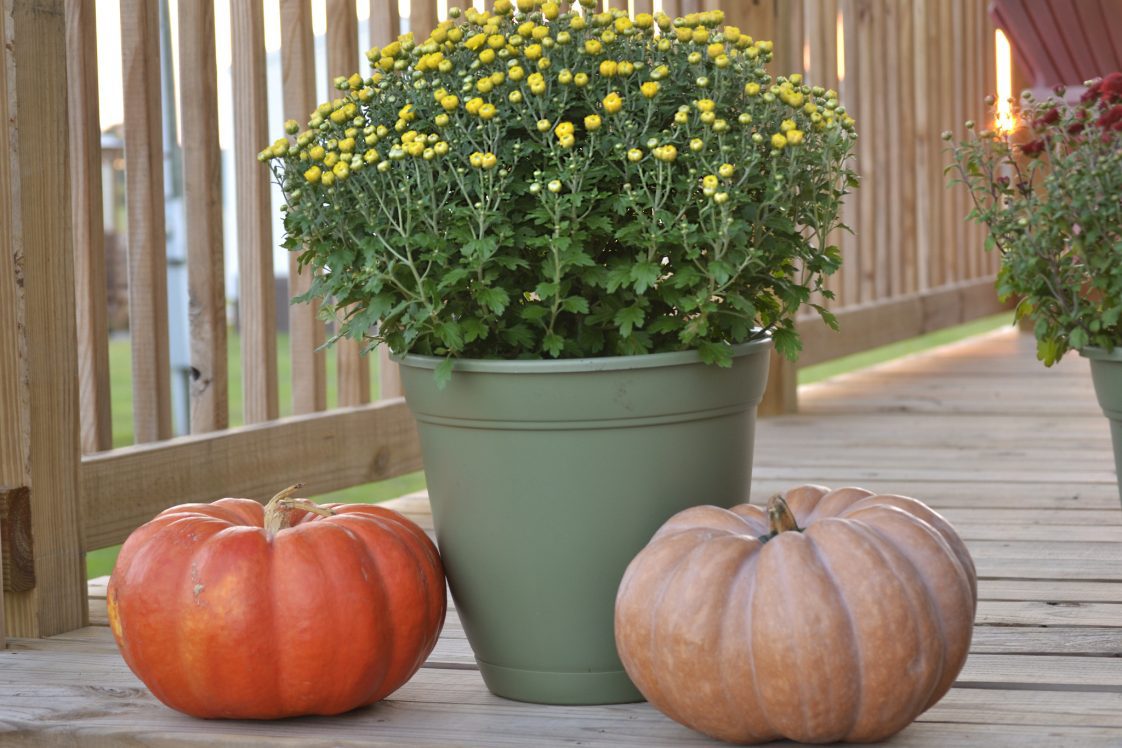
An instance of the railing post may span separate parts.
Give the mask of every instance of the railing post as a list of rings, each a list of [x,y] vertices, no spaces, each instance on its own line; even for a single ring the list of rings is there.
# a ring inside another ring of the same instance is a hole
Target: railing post
[[[36,587],[28,591],[7,593],[4,603],[8,635],[47,636],[82,627],[88,619],[79,510],[78,471],[80,454],[73,242],[68,162],[67,49],[64,0],[5,0],[0,11],[0,119],[7,123],[5,137],[0,146],[0,485],[30,488],[30,517]]]

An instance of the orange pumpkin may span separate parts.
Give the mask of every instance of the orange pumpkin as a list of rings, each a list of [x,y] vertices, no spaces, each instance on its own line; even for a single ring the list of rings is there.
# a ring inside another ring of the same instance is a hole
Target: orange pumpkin
[[[632,562],[622,580],[616,604],[616,641],[625,669],[648,700],[671,718],[710,736],[743,744],[785,738],[812,743],[882,740],[905,727],[946,693],[967,658],[976,604],[976,573],[967,549],[947,521],[915,499],[848,488],[802,486],[772,499],[767,510],[747,504],[728,510],[712,506],[694,507],[671,518]]]
[[[266,507],[247,499],[222,499],[210,504],[188,504],[170,508],[134,532],[123,546],[107,590],[110,625],[125,661],[156,697],[170,707],[197,717],[269,719],[308,714],[333,715],[381,700],[409,679],[432,651],[442,627],[446,608],[443,568],[434,544],[417,525],[391,510],[371,505],[318,505],[306,500],[289,498],[297,486],[278,494]]]

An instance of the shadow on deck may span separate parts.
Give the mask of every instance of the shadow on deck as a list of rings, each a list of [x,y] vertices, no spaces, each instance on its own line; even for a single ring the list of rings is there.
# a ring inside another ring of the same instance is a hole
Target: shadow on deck
[[[759,423],[753,500],[795,484],[858,485],[922,498],[954,523],[977,562],[980,596],[972,653],[954,689],[941,702],[888,744],[895,746],[1122,746],[1122,517],[1111,459],[1108,425],[1096,406],[1086,363],[1074,355],[1050,372],[1034,361],[1031,338],[1011,329],[803,388],[803,413]],[[246,745],[268,743],[300,745],[719,745],[672,722],[646,704],[605,707],[545,707],[503,700],[486,692],[455,614],[430,660],[414,679],[385,702],[339,717],[264,723],[198,721],[168,710],[153,699],[124,665],[104,624],[104,579],[90,585],[92,626],[47,640],[17,640],[0,655],[0,742],[4,745]],[[430,530],[432,521],[424,495],[413,495],[391,503]]]

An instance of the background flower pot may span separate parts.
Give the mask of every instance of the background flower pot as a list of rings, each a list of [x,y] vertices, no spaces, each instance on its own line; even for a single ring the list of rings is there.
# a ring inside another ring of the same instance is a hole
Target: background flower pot
[[[756,408],[765,388],[771,341],[761,340],[736,346],[732,368],[703,365],[695,352],[587,359],[517,361],[457,360],[450,384],[439,390],[432,371],[442,359],[407,355],[400,360],[406,398],[417,419],[437,535],[451,590],[487,686],[497,695],[527,701],[564,704],[612,703],[642,700],[618,661],[613,634],[614,598],[625,568],[663,522],[682,509],[703,503],[731,506],[748,500]]]
[[[1116,471],[1122,479],[1122,347],[1118,347],[1109,353],[1105,349],[1094,347],[1085,347],[1079,353],[1090,360],[1092,378],[1098,401],[1104,413],[1110,421]],[[1122,484],[1120,484],[1120,498],[1122,498]]]

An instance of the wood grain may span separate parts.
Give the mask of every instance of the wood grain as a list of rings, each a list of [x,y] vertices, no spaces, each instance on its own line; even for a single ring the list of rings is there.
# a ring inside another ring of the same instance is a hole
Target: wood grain
[[[329,0],[327,8],[327,30],[328,38],[327,71],[329,90],[334,91],[333,81],[338,77],[347,77],[355,72],[358,63],[357,26],[354,5],[350,0]],[[362,342],[342,337],[334,344],[337,360],[338,402],[339,406],[354,406],[370,402],[370,374],[368,358],[362,354]],[[418,13],[418,2],[411,5],[414,13]],[[413,16],[411,24],[417,20]]]
[[[192,501],[211,501],[226,496],[266,499],[282,487],[301,481],[313,495],[380,480],[419,470],[421,463],[414,419],[402,401],[396,400],[322,413],[303,415],[208,435],[184,437],[155,444],[117,450],[84,458],[81,471],[82,499],[86,548],[90,550],[119,543],[135,528],[169,506]]]
[[[134,439],[138,444],[167,438],[172,434],[170,399],[170,364],[168,346],[167,278],[162,120],[160,98],[159,12],[157,0],[121,0],[121,41],[123,60],[125,159],[128,225],[129,313],[132,368]]]
[[[50,635],[82,626],[86,617],[86,596],[78,499],[77,469],[80,453],[73,241],[70,217],[66,72],[66,29],[63,0],[10,0],[4,49],[7,87],[0,94],[7,98],[9,180],[5,181],[11,221],[6,227],[16,283],[18,372],[20,427],[3,433],[3,441],[22,440],[23,473],[7,484],[30,487],[36,589],[5,595],[6,629],[9,635],[36,636]]]
[[[65,5],[69,70],[67,79],[70,114],[69,134],[71,179],[71,202],[74,248],[79,390],[82,450],[86,453],[112,448],[107,316],[108,312],[103,219],[97,49],[95,5],[81,0],[67,0]]]
[[[258,423],[278,417],[278,398],[272,226],[268,170],[256,160],[256,154],[268,144],[267,103],[263,9],[261,0],[231,0],[232,68],[233,89],[237,92],[233,102],[235,129],[234,147],[239,271],[239,324],[241,339],[244,423]]]
[[[14,435],[0,439],[0,484],[21,485],[25,483],[27,472],[24,453],[24,425],[26,410],[26,390],[22,385],[23,377],[20,344],[22,337],[21,309],[17,295],[22,281],[17,279],[14,246],[14,231],[0,229],[0,434]],[[5,134],[0,141],[0,226],[13,227],[13,181],[11,129],[5,127]],[[11,63],[6,52],[7,40],[8,13],[6,8],[0,8],[0,122],[10,123],[8,96],[8,69]],[[0,565],[0,651],[6,646],[6,633],[3,570]]]
[[[382,47],[395,40],[400,33],[401,27],[398,4],[396,0],[370,0],[370,24],[369,28],[370,36],[370,46]]]
[[[297,121],[303,128],[316,105],[314,45],[311,10],[309,0],[283,0],[280,4],[282,77],[285,118]],[[289,326],[292,381],[293,413],[300,414],[321,411],[326,408],[326,354],[321,348],[325,339],[325,325],[318,317],[319,301],[300,304],[289,304]],[[299,267],[297,251],[289,253],[289,294],[293,297],[303,294],[310,288],[313,270]]]
[[[0,486],[0,583],[0,597],[6,592],[28,592],[35,587],[34,549],[33,545],[30,492],[26,486],[14,487]]]
[[[438,21],[437,6],[436,0],[410,0],[410,31],[414,34],[414,38],[417,43],[423,42],[435,27]]]
[[[227,331],[224,262],[221,156],[219,140],[214,8],[212,3],[180,2],[179,7],[179,64],[188,276],[188,306],[191,346],[190,433],[200,433],[224,429],[229,425],[228,398]]]

